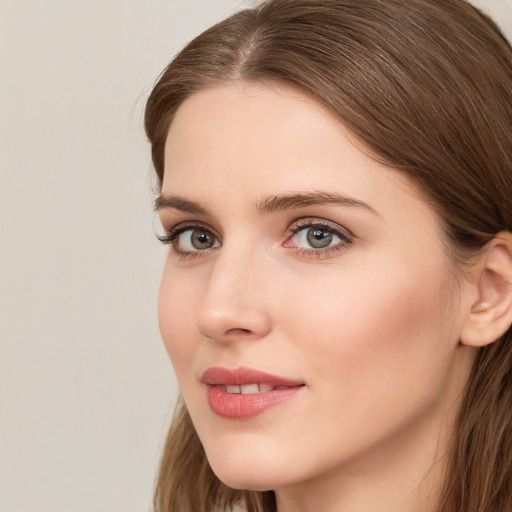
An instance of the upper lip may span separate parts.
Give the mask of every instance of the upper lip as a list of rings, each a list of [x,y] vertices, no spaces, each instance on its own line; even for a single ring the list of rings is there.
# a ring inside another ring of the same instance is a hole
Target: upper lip
[[[220,367],[211,367],[204,372],[201,377],[201,381],[205,384],[216,386],[217,385],[237,385],[239,386],[248,384],[261,383],[269,384],[273,386],[287,386],[292,387],[304,385],[303,381],[285,378],[250,368],[242,367],[231,369]]]

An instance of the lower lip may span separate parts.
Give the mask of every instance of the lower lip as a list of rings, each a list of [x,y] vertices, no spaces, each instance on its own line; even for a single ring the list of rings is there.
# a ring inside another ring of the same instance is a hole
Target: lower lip
[[[245,394],[232,394],[211,385],[207,385],[207,394],[210,407],[215,414],[223,418],[230,419],[245,419],[257,416],[270,408],[288,401],[295,397],[305,386],[292,387],[287,389],[276,389],[265,393]]]

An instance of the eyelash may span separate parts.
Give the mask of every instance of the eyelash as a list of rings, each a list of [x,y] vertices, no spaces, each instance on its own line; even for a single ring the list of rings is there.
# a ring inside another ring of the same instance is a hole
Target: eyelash
[[[329,221],[315,218],[306,218],[295,221],[288,231],[283,246],[296,251],[300,255],[310,257],[315,257],[321,259],[332,256],[352,245],[356,237],[349,230]],[[219,242],[219,238],[215,233],[215,231],[206,224],[200,223],[181,223],[170,229],[165,229],[164,235],[156,235],[158,239],[165,245],[172,245],[174,250],[180,259],[187,260],[205,256],[209,249],[191,251],[184,251],[179,249],[176,242],[181,234],[189,230],[202,230],[210,233]],[[341,240],[335,245],[317,249],[313,248],[295,247],[286,244],[296,235],[302,231],[312,228],[317,228],[327,231],[332,235],[337,237]]]
[[[218,240],[220,238],[215,234],[214,230],[205,224],[197,223],[182,223],[170,229],[164,228],[164,235],[156,235],[158,240],[165,245],[172,245],[175,252],[176,252],[180,259],[194,259],[198,257],[202,257],[207,250],[187,251],[183,251],[178,248],[176,243],[180,235],[186,231],[191,230],[202,230],[211,233],[214,238]]]
[[[341,240],[334,245],[319,249],[311,248],[303,248],[295,247],[298,254],[311,257],[312,256],[321,259],[332,256],[349,247],[353,244],[355,237],[349,230],[329,221],[312,218],[305,218],[297,221],[288,231],[292,234],[287,237],[283,245],[286,247],[293,248],[285,244],[294,236],[304,230],[315,228],[327,231],[332,235],[334,235]]]

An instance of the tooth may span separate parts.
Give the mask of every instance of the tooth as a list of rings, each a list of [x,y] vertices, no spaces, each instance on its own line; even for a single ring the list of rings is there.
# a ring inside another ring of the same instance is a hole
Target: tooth
[[[244,385],[240,386],[240,390],[241,394],[254,394],[259,392],[260,391],[258,385],[259,384],[246,384],[248,385]]]
[[[259,385],[259,391],[262,392],[262,393],[272,391],[270,390],[274,389],[274,386],[267,384],[262,383],[260,384]]]
[[[228,385],[226,386],[226,390],[228,393],[235,394],[239,394],[241,393],[240,386],[236,385]]]

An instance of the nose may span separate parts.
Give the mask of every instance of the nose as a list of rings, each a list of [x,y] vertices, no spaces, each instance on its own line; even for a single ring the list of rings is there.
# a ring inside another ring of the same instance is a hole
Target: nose
[[[197,327],[203,336],[215,342],[224,343],[239,340],[257,340],[266,336],[272,328],[268,282],[269,276],[265,277],[265,271],[254,255],[243,254],[240,250],[223,247],[212,265],[205,288],[204,294],[198,308],[197,317]]]

